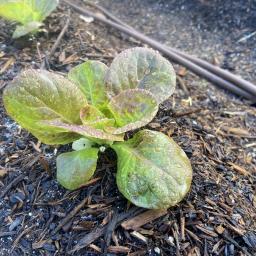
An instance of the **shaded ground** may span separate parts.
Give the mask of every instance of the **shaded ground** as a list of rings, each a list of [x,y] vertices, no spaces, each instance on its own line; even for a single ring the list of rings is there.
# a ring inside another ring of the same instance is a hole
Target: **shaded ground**
[[[179,66],[175,65],[176,71],[183,75],[180,77],[189,91],[185,93],[178,84],[175,95],[163,105],[156,118],[147,128],[161,131],[173,137],[185,151],[191,160],[194,172],[192,188],[185,200],[177,206],[168,210],[168,214],[136,230],[126,230],[115,223],[127,212],[128,219],[137,214],[141,209],[130,207],[118,191],[115,184],[115,157],[111,151],[102,157],[102,164],[96,173],[94,182],[81,190],[69,192],[58,185],[55,179],[55,156],[69,147],[52,147],[38,144],[37,140],[8,118],[0,100],[0,170],[8,172],[0,179],[0,196],[7,192],[0,198],[0,255],[65,255],[76,246],[81,238],[86,238],[102,230],[102,236],[92,241],[89,246],[75,253],[77,255],[96,255],[105,250],[111,255],[126,255],[128,250],[133,255],[254,255],[256,251],[256,223],[255,170],[256,109],[232,96],[225,94],[203,80],[189,73],[184,75]],[[118,1],[105,0],[100,2],[131,24],[157,39],[168,44],[209,59],[216,57],[222,65],[255,81],[255,36],[241,43],[236,41],[255,30],[255,1],[232,1],[232,5],[218,1]],[[87,59],[97,59],[109,64],[116,53],[134,45],[116,31],[95,23],[85,23],[73,12],[71,24],[59,48],[51,60],[50,69],[64,73],[77,64]],[[0,83],[1,92],[6,84],[23,69],[28,67],[39,68],[42,61],[42,56],[50,49],[65,22],[64,15],[67,11],[62,7],[45,22],[48,34],[40,33],[35,39],[12,42],[9,31],[14,27],[6,22],[0,21],[0,67],[2,71]],[[81,209],[58,230],[58,225],[83,201]]]
[[[170,46],[206,59],[212,61],[217,58],[221,66],[245,77],[255,82],[256,78],[254,67],[256,58],[256,34],[246,39],[246,37],[256,31],[256,2],[252,0],[240,1],[228,1],[216,0],[212,1],[206,0],[182,0],[178,1],[172,0],[159,0],[155,1],[143,0],[139,1],[133,0],[99,0],[98,2],[110,10],[119,17],[137,29]]]

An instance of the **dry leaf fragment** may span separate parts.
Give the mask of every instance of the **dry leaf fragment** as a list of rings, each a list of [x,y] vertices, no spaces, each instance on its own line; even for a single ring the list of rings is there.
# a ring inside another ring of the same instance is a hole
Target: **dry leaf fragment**
[[[215,229],[218,234],[222,234],[225,230],[225,228],[221,225],[220,225],[215,228]]]
[[[187,69],[185,67],[181,67],[178,71],[178,75],[182,77],[186,75],[187,73]]]
[[[0,178],[4,177],[7,173],[7,170],[3,168],[0,168]]]

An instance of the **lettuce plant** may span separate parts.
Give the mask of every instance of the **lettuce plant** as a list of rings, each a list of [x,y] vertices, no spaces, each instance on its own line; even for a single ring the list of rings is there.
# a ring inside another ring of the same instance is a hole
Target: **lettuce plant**
[[[72,147],[74,151],[60,154],[57,158],[57,180],[66,188],[72,190],[83,186],[93,175],[96,169],[98,157],[105,147],[110,147],[117,153],[117,172],[116,179],[119,190],[125,197],[137,206],[154,209],[167,208],[176,204],[183,199],[190,187],[192,176],[192,171],[190,163],[184,151],[171,139],[160,132],[148,130],[140,130],[132,138],[124,141],[124,133],[144,126],[152,120],[157,113],[159,104],[171,96],[175,88],[175,73],[171,64],[158,53],[150,49],[138,47],[126,50],[117,56],[109,67],[99,61],[88,61],[71,69],[67,78],[44,70],[29,70],[25,71],[12,81],[6,88],[3,95],[4,105],[10,116],[41,141],[49,145],[73,143]]]
[[[42,24],[42,21],[57,7],[59,0],[0,0],[0,16],[9,20],[14,21],[20,24],[16,28],[13,34],[13,38],[17,38],[25,35],[31,32],[37,31]]]

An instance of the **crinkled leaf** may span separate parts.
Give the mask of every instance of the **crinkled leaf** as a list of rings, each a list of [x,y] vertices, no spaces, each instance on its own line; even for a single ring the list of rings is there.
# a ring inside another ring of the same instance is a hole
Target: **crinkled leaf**
[[[60,184],[66,188],[72,190],[76,189],[84,185],[93,175],[96,169],[97,162],[99,149],[95,148],[88,148],[90,149],[85,149],[78,151],[71,152],[60,154],[57,158],[57,179]]]
[[[12,37],[14,38],[18,38],[23,36],[29,33],[34,32],[38,30],[42,24],[41,22],[33,21],[34,22],[30,22],[24,25],[17,26],[14,32]]]
[[[80,139],[73,142],[72,145],[72,149],[78,151],[83,149],[87,149],[92,147],[95,143],[92,141],[86,138],[80,138]]]
[[[112,118],[108,118],[100,111],[95,107],[91,105],[87,105],[80,110],[80,117],[83,124],[89,126],[93,127],[97,129],[105,130],[108,127],[113,127],[115,123],[115,120]]]
[[[77,66],[73,68],[69,71],[68,78],[77,84],[84,94],[90,104],[100,108],[106,103],[107,99],[104,82],[104,78],[107,70],[108,68],[105,64],[98,61],[86,61],[86,62]]]
[[[136,47],[136,48],[129,49],[122,52],[115,58],[107,72],[105,79],[107,89],[109,97],[117,95],[124,90],[136,88],[148,90],[153,94],[159,104],[172,95],[174,91],[176,83],[176,76],[173,67],[169,61],[163,57],[157,52],[153,50],[145,48]]]
[[[42,21],[57,7],[59,1],[57,0],[0,0],[0,16],[1,16],[9,20],[16,21],[24,25],[30,22],[35,21],[41,22]]]
[[[137,206],[154,209],[167,208],[176,204],[182,200],[190,188],[192,177],[192,170],[190,162],[183,150],[171,139],[165,135],[159,132],[147,130],[140,131],[130,140],[112,145],[117,154],[118,158],[117,183],[120,192],[129,200]]]
[[[98,129],[94,128],[90,126],[82,125],[77,125],[65,123],[59,120],[52,120],[50,121],[42,121],[41,124],[43,124],[48,125],[57,129],[62,129],[62,131],[71,132],[73,132],[89,138],[94,141],[96,141],[93,139],[97,139],[109,141],[123,141],[123,135],[114,135],[110,134]]]
[[[152,120],[156,114],[158,110],[158,104],[155,99],[153,95],[148,91],[141,89],[128,89],[118,94],[117,96],[113,97],[108,105],[108,108],[114,117],[116,122],[116,127],[120,127],[114,131],[114,134],[118,134],[144,126]]]
[[[65,144],[79,138],[78,134],[68,132],[61,129],[52,127],[46,124],[43,125],[40,121],[53,120],[57,119],[68,123],[81,124],[80,115],[80,109],[87,104],[86,100],[80,89],[67,79],[59,75],[47,71],[39,70],[27,70],[22,73],[13,80],[5,89],[3,97],[5,107],[9,115],[23,127],[32,133],[36,137],[43,142],[47,144]]]

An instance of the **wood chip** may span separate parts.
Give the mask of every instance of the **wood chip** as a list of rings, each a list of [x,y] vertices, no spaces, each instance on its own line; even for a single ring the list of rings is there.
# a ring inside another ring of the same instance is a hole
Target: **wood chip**
[[[229,207],[226,203],[220,202],[217,203],[225,210],[229,213],[232,213],[233,212],[233,208]]]
[[[212,237],[218,237],[218,234],[213,231],[212,231],[208,228],[197,225],[196,224],[196,228],[197,228],[203,232],[204,233]]]
[[[81,239],[78,242],[74,247],[74,248],[67,253],[71,254],[89,245],[105,233],[106,229],[106,227],[100,227],[93,230],[93,231],[88,234],[87,234]]]
[[[181,217],[180,221],[181,231],[181,240],[184,241],[185,241],[185,217]]]
[[[63,62],[63,64],[70,64],[77,61],[78,59],[79,61],[79,56],[75,53],[71,55],[66,58]]]
[[[218,234],[222,234],[225,230],[225,228],[221,225],[220,225],[215,228],[215,229]]]
[[[213,246],[212,253],[217,253],[218,250],[220,246],[223,242],[222,238],[221,240],[220,240]]]
[[[228,223],[227,224],[227,228],[228,228],[239,235],[242,236],[246,233],[246,230],[242,229],[238,227],[236,227]]]
[[[48,242],[48,240],[39,240],[41,241],[32,243],[32,247],[34,250],[37,249],[41,248],[45,245],[44,244]]]
[[[201,239],[191,231],[187,229],[185,229],[189,236],[193,238],[195,240],[200,243],[202,243]]]
[[[148,239],[144,236],[138,232],[137,231],[133,231],[132,233],[131,231],[131,235],[136,238],[147,244],[148,243]]]
[[[101,248],[93,244],[89,244],[91,245],[87,246],[94,250],[98,252],[98,253],[102,253],[102,252]]]
[[[109,246],[107,250],[108,250],[109,253],[116,253],[114,254],[119,253],[129,253],[130,251],[131,250],[127,247],[123,246]]]
[[[231,134],[241,137],[246,137],[250,136],[250,132],[249,134],[248,130],[242,128],[238,128],[232,127],[222,126],[221,129],[229,134]]]
[[[248,171],[241,167],[236,164],[232,163],[233,162],[229,162],[227,163],[233,167],[233,170],[237,171],[239,174],[246,176],[250,175],[250,173]]]
[[[15,63],[15,59],[16,58],[12,57],[8,59],[0,70],[0,74],[2,74],[11,66]]]
[[[141,250],[131,253],[129,253],[129,256],[143,256],[147,254],[147,251],[145,250]]]
[[[140,227],[162,216],[167,214],[167,210],[149,210],[145,212],[136,216],[121,223],[121,225],[124,229],[129,230],[136,230]]]

